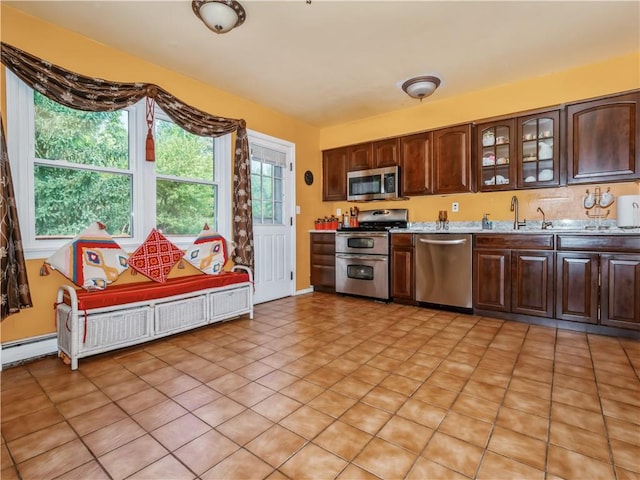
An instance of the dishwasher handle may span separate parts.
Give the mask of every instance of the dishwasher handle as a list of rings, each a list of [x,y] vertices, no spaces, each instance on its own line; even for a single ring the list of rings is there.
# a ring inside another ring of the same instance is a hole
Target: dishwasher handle
[[[444,240],[426,239],[421,238],[420,237],[419,242],[428,244],[439,245],[461,245],[466,243],[467,239]]]

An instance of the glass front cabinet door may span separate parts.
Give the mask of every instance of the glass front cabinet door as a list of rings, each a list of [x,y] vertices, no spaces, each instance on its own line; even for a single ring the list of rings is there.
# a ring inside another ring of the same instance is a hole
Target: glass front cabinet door
[[[478,160],[478,170],[480,174],[478,189],[482,191],[508,190],[516,187],[515,149],[516,131],[514,118],[505,120],[485,123],[477,125],[478,134],[477,139],[478,144],[476,152],[480,152]]]
[[[560,182],[560,111],[557,110],[518,118],[518,151],[517,188],[529,188],[545,186],[557,186]]]

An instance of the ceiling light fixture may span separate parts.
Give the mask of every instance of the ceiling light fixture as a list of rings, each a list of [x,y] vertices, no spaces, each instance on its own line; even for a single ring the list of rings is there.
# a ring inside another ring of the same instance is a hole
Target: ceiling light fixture
[[[192,8],[196,16],[201,19],[208,28],[217,33],[225,33],[242,24],[246,18],[245,10],[239,2],[235,0],[192,0]]]
[[[419,76],[410,79],[404,82],[401,87],[410,97],[422,100],[424,98],[432,94],[442,81],[434,76]]]

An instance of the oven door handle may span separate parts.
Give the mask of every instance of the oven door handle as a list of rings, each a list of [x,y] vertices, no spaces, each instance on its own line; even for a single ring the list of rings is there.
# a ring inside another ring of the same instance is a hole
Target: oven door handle
[[[448,240],[442,240],[424,239],[420,239],[418,240],[422,243],[438,245],[460,245],[466,243],[467,241],[466,239]]]
[[[349,232],[341,231],[336,234],[337,236],[345,238],[384,238],[389,235],[385,232]]]
[[[336,258],[342,259],[355,260],[378,261],[387,261],[387,255],[379,255],[375,256],[369,255],[345,254],[336,254]]]

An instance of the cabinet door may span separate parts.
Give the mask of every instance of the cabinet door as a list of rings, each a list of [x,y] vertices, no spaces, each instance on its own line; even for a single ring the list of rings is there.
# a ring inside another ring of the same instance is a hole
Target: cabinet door
[[[360,144],[349,147],[348,166],[348,170],[351,171],[363,170],[372,168],[373,164],[373,143],[369,142],[369,143]]]
[[[541,317],[553,318],[554,310],[554,291],[553,287],[554,275],[554,259],[553,252],[529,251],[512,251],[512,312]]]
[[[410,196],[415,195],[426,195],[432,193],[431,154],[432,132],[425,132],[418,134],[402,137],[401,142],[400,172],[402,183],[402,195]]]
[[[391,279],[392,297],[396,300],[405,300],[414,301],[414,247],[392,247],[391,252]]]
[[[598,281],[599,255],[590,253],[557,253],[556,260],[556,319],[591,323],[598,323]]]
[[[483,191],[508,190],[516,188],[516,132],[514,119],[505,120],[481,124],[477,126],[476,160],[475,162],[478,174],[478,190]]]
[[[474,279],[473,283],[474,297],[474,308],[480,309],[506,312],[510,312],[511,308],[511,255],[509,250],[484,250],[476,249],[473,254],[474,264]]]
[[[335,234],[331,233],[310,233],[310,260],[311,268],[310,283],[316,290],[320,291],[335,292]]]
[[[574,104],[567,107],[567,166],[568,174],[567,183],[572,184],[611,181],[627,181],[640,178],[640,91],[630,94]]]
[[[381,140],[373,143],[373,164],[374,168],[379,168],[383,167],[396,166],[400,164],[400,138],[394,138],[392,139]]]
[[[433,193],[440,194],[470,192],[473,187],[472,181],[471,146],[471,124],[467,124],[433,131],[433,177],[434,181],[433,188]]]
[[[640,255],[612,254],[601,254],[601,323],[605,325],[640,330]]]
[[[346,200],[347,196],[347,147],[323,151],[323,201],[335,201]]]
[[[517,184],[518,188],[535,188],[543,186],[558,186],[560,182],[560,110],[556,110],[518,118]]]

